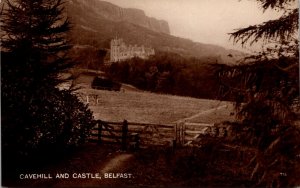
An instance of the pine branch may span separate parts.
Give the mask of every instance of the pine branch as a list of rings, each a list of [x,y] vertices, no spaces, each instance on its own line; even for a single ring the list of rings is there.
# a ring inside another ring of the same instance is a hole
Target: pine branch
[[[234,38],[233,39],[235,43],[241,42],[242,45],[244,45],[248,42],[250,42],[250,46],[251,45],[256,42],[260,39],[262,39],[266,41],[271,40],[275,40],[286,41],[290,39],[297,33],[299,20],[298,19],[298,8],[291,10],[287,15],[284,15],[278,19],[265,22],[259,25],[255,25],[240,29],[239,28],[236,32],[230,33],[230,38]]]
[[[260,5],[261,3],[262,8],[266,10],[267,9],[269,8],[274,9],[278,8],[279,9],[286,9],[286,7],[290,5],[290,4],[295,2],[295,0],[259,0]]]

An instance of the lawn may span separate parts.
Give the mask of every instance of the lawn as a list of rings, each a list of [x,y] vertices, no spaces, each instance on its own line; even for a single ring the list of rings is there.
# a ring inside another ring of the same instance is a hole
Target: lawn
[[[121,91],[117,92],[116,91],[96,90],[91,88],[91,83],[95,75],[91,74],[81,74],[74,82],[77,86],[82,88],[77,91],[82,100],[86,102],[86,95],[89,95],[89,108],[93,111],[95,119],[99,119],[105,121],[122,121],[125,119],[130,122],[166,124],[173,123],[187,119],[186,121],[200,123],[218,123],[223,121],[232,120],[233,116],[229,115],[233,112],[232,104],[228,102],[215,100],[199,99],[190,97],[186,97],[162,94],[153,93],[139,90],[130,85],[122,84]],[[97,104],[95,96],[97,96],[98,103]]]
[[[215,100],[199,99],[194,98],[152,93],[148,92],[127,90],[121,90],[120,92],[101,90],[96,90],[88,88],[83,88],[78,91],[81,95],[82,99],[86,101],[86,95],[89,94],[89,108],[93,111],[95,119],[100,119],[106,121],[122,121],[125,119],[131,122],[156,123],[162,123],[164,124],[173,123],[200,113],[199,118],[198,116],[188,121],[197,122],[215,123],[214,118],[217,121],[226,120],[230,119],[230,113],[233,109],[231,107],[216,109],[218,110],[210,110],[225,105],[231,105],[227,102],[219,101]],[[97,105],[95,96],[97,96],[98,103]],[[204,111],[210,111],[207,113]]]

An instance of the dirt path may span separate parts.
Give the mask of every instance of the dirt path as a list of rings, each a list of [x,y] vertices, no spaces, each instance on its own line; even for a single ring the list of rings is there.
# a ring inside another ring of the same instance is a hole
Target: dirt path
[[[96,179],[90,179],[84,182],[83,185],[85,187],[93,187],[99,185],[112,185],[116,182],[113,182],[117,179],[104,179],[103,175],[105,174],[103,173],[109,173],[113,172],[118,173],[123,173],[123,168],[129,163],[125,163],[128,162],[133,156],[133,154],[119,153],[121,154],[119,154],[115,156],[111,159],[101,168],[99,172],[102,176],[102,178],[100,181]]]
[[[133,154],[130,154],[122,153],[118,155],[111,159],[100,171],[100,173],[104,173],[112,171],[116,171],[123,166],[126,161],[128,161],[132,156],[133,158]]]
[[[182,119],[179,120],[173,123],[179,123],[183,122],[199,117],[199,116],[211,113],[217,110],[221,110],[220,109],[228,107],[228,106],[226,103],[225,105],[219,106],[218,107],[203,111],[200,112],[192,116]]]

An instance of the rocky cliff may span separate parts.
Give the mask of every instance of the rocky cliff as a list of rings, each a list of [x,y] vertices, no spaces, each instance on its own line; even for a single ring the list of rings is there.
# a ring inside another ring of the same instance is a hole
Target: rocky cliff
[[[147,17],[142,10],[134,9],[125,9],[104,1],[96,0],[68,0],[66,5],[67,12],[72,24],[72,30],[70,33],[70,37],[75,45],[88,46],[95,48],[109,50],[110,46],[110,41],[117,36],[124,39],[127,44],[133,44],[142,45],[154,48],[155,51],[170,52],[178,54],[187,57],[193,57],[205,59],[210,62],[229,63],[234,62],[244,54],[237,51],[225,49],[225,48],[215,45],[205,44],[170,35],[169,27],[167,22]]]
[[[161,33],[170,34],[169,24],[164,20],[160,20],[146,16],[146,14],[142,10],[130,8],[122,8],[112,4],[108,2],[97,0],[68,0],[68,9],[70,14],[75,15],[73,14],[92,14],[99,19],[104,19],[109,20],[115,22],[126,22],[141,26],[150,30]],[[85,17],[84,15],[81,17]]]

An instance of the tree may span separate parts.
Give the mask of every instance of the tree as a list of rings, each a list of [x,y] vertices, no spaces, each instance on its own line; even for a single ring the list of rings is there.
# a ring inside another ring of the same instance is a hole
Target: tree
[[[59,155],[58,150],[78,145],[84,142],[88,136],[89,130],[94,124],[92,114],[83,103],[81,103],[77,97],[73,95],[71,90],[59,90],[57,85],[64,80],[59,78],[59,73],[66,70],[72,66],[71,62],[66,57],[67,51],[70,47],[67,33],[70,29],[70,23],[65,15],[63,6],[64,2],[60,0],[5,0],[1,17],[2,21],[1,40],[2,54],[2,75],[1,79],[2,89],[2,114],[1,112],[2,131],[3,171],[5,176],[9,170],[14,170],[14,165],[19,165],[20,159],[29,159],[35,154],[42,154],[49,159],[55,155]]]
[[[299,174],[299,161],[297,157],[300,151],[299,107],[300,107],[299,90],[299,64],[298,33],[298,8],[293,8],[294,0],[259,0],[258,2],[264,10],[269,8],[284,12],[282,16],[275,20],[270,20],[261,24],[255,25],[240,29],[230,34],[234,41],[243,45],[250,44],[263,40],[263,48],[262,52],[248,57],[244,59],[243,64],[236,66],[224,66],[219,73],[221,84],[221,93],[224,95],[232,95],[236,103],[237,116],[239,120],[239,124],[232,125],[234,129],[239,135],[235,140],[236,144],[244,144],[255,148],[256,152],[250,162],[245,166],[252,168],[251,178],[260,186],[264,185],[272,187],[289,186],[299,185],[300,183],[297,179],[297,174]]]
[[[26,67],[29,63],[33,70],[40,69],[44,74],[39,75],[35,71],[35,78],[41,78],[40,81],[50,84],[56,85],[59,80],[56,79],[57,72],[63,70],[69,66],[63,57],[64,55],[63,51],[67,50],[70,47],[66,38],[67,33],[70,29],[70,24],[67,18],[65,20],[63,14],[64,9],[62,8],[63,2],[60,0],[38,0],[32,1],[26,0],[24,1],[19,0],[5,1],[4,3],[6,7],[3,13],[3,20],[2,31],[4,32],[4,36],[2,36],[2,46],[4,51],[14,53],[23,61],[15,61],[25,67]],[[49,82],[50,79],[53,83]]]

